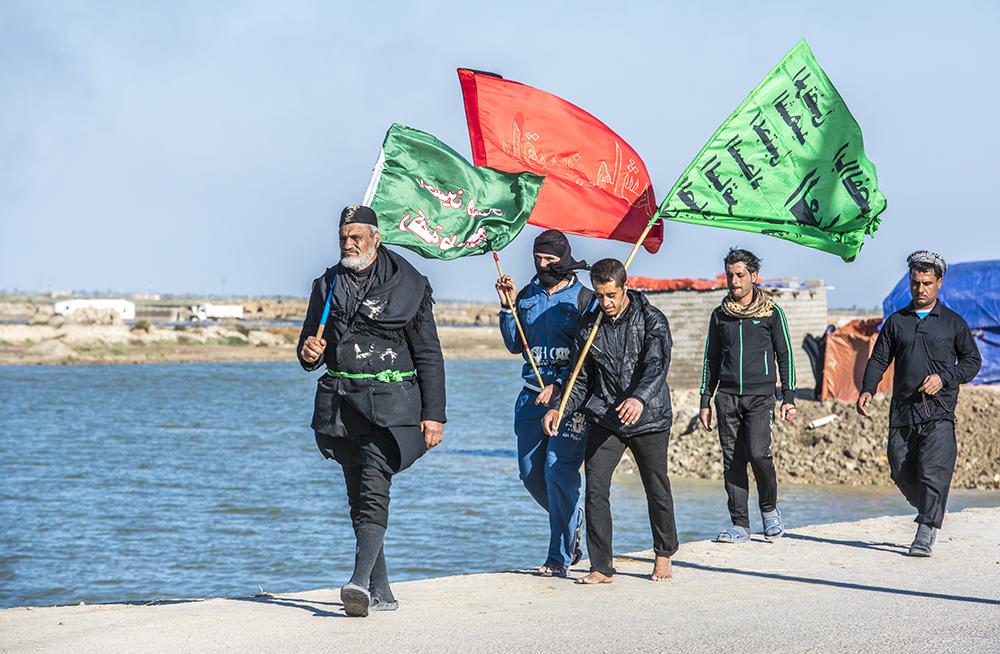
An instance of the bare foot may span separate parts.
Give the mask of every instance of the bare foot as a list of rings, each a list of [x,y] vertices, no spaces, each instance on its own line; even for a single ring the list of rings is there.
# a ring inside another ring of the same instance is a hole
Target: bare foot
[[[654,581],[672,581],[672,562],[668,557],[662,556],[656,556],[656,558],[652,574],[650,575],[650,579]]]
[[[593,571],[587,575],[576,580],[575,583],[583,585],[606,584],[610,584],[613,580],[613,576],[605,575],[597,571]]]

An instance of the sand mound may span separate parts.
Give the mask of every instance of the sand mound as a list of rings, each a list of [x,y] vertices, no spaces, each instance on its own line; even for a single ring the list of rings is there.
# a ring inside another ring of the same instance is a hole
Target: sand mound
[[[799,414],[794,423],[775,422],[773,434],[773,451],[780,481],[790,483],[834,483],[854,485],[891,485],[886,453],[889,396],[877,396],[873,402],[872,419],[866,419],[856,414],[853,403],[834,401],[816,402],[798,401]],[[1000,487],[1000,389],[992,387],[965,386],[960,391],[956,423],[958,456],[953,487],[993,489]],[[690,423],[698,414],[698,394],[692,390],[671,391],[674,410],[674,425],[671,435],[669,471],[679,476],[718,479],[722,477],[721,452],[716,431],[708,433]],[[836,416],[835,421],[816,429],[807,429],[808,422],[830,415]]]

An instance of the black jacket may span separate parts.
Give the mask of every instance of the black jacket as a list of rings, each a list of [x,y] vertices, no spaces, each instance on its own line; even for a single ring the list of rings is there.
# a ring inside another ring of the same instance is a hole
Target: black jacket
[[[344,379],[323,375],[318,381],[312,425],[316,432],[336,437],[345,435],[339,413],[340,402],[344,401],[375,425],[389,428],[399,444],[403,469],[425,452],[419,429],[391,429],[419,425],[421,420],[446,421],[444,364],[432,309],[432,290],[426,278],[404,259],[383,247],[376,261],[378,276],[352,316],[345,309],[344,281],[338,281],[324,335],[327,344],[323,357],[311,365],[301,359],[302,345],[307,337],[316,333],[334,276],[349,274],[337,264],[313,282],[311,297],[299,339],[297,356],[303,368],[309,372],[324,365],[339,372],[375,374],[386,370],[415,371],[416,375],[397,382],[383,382],[372,379]]]
[[[701,389],[701,408],[707,408],[716,390],[733,395],[774,395],[776,383],[776,369],[781,378],[782,402],[793,403],[796,385],[794,361],[787,321],[781,308],[776,303],[769,317],[737,319],[723,312],[721,305],[714,310],[710,318],[705,349]]]
[[[567,414],[579,410],[591,421],[625,437],[669,430],[672,422],[670,395],[666,377],[670,362],[672,342],[667,318],[640,293],[629,289],[630,306],[616,321],[604,316],[592,346],[569,397],[565,410]],[[639,399],[645,405],[639,420],[635,425],[626,426],[622,424],[615,409],[621,402],[631,397]],[[599,313],[598,309],[582,316],[575,336],[572,360],[576,361]]]
[[[965,320],[938,300],[928,315],[922,320],[914,310],[912,304],[890,315],[883,325],[865,369],[861,391],[875,395],[878,385],[890,362],[894,361],[893,390],[890,412],[890,426],[901,426],[936,420],[954,421],[959,384],[971,382],[978,373],[982,362],[977,345]],[[935,398],[917,391],[927,376],[937,373],[944,385]]]

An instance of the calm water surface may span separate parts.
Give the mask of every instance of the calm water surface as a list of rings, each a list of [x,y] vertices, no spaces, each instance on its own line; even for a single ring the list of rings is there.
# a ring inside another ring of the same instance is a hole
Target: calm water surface
[[[309,428],[315,376],[290,363],[220,363],[129,366],[0,367],[0,606],[151,600],[159,598],[249,595],[258,591],[283,592],[341,585],[348,578],[353,559],[353,542],[340,467],[319,455]],[[518,361],[457,361],[448,363],[449,420],[445,443],[394,480],[387,548],[392,577],[399,580],[466,572],[528,567],[544,562],[548,522],[518,482],[511,422],[520,366]],[[780,504],[789,526],[910,512],[895,489],[808,488],[783,485]],[[711,537],[728,521],[721,482],[674,480],[675,502],[681,542]],[[615,548],[620,553],[651,547],[643,494],[637,478],[626,477],[614,488]],[[1000,494],[954,491],[949,508],[1000,504]]]

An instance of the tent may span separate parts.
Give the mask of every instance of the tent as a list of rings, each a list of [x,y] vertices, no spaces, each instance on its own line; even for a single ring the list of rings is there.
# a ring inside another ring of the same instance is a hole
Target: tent
[[[973,333],[983,359],[982,368],[972,384],[1000,384],[1000,260],[957,263],[948,267],[938,298],[949,308],[963,316]],[[910,303],[909,275],[905,274],[882,303],[885,318]]]
[[[820,400],[837,399],[854,402],[860,394],[864,370],[877,338],[877,332],[882,320],[876,319],[854,320],[837,329],[828,332],[825,336],[825,351],[823,357]],[[879,393],[891,393],[893,366],[891,362],[877,389]]]

